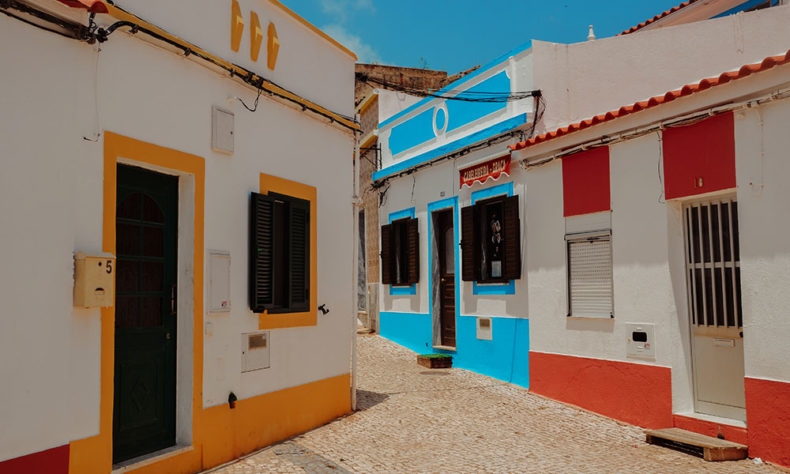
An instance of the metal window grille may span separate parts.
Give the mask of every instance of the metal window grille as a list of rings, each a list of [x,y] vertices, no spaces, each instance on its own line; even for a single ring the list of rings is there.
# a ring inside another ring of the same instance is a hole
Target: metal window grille
[[[685,209],[684,215],[686,239],[686,263],[692,324],[701,327],[742,328],[738,223],[738,209],[735,199],[723,199],[708,202],[689,204]]]
[[[568,274],[569,308],[568,316],[583,317],[602,317],[609,318],[613,317],[613,279],[611,234],[607,232],[577,236],[566,236],[567,242]]]

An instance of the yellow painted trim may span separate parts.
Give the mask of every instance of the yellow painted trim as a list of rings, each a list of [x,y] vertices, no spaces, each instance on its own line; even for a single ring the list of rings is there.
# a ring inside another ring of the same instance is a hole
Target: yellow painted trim
[[[378,100],[378,94],[374,93],[369,96],[361,103],[357,106],[356,111],[357,114],[361,114],[365,112],[369,108]]]
[[[194,175],[195,183],[194,208],[194,266],[193,289],[194,298],[193,329],[193,425],[192,429],[195,446],[200,442],[198,416],[202,406],[203,360],[203,274],[205,162],[201,157],[147,143],[106,131],[104,136],[103,231],[103,251],[114,254],[116,250],[115,220],[116,216],[117,164],[119,158]],[[112,467],[112,443],[114,387],[114,330],[115,316],[114,307],[102,308],[100,388],[101,393],[99,435],[70,443],[70,474],[109,473]],[[193,471],[200,470],[200,454],[192,451],[171,459],[179,459]]]
[[[234,410],[229,409],[227,404],[208,408],[204,412],[202,425],[210,440],[203,447],[203,469],[219,465],[273,443],[307,431],[330,421],[351,411],[350,394],[350,373],[338,376],[238,401]]]
[[[267,30],[267,66],[271,71],[275,70],[277,60],[280,46],[279,37],[274,22],[269,22]]]
[[[263,32],[257,12],[250,11],[250,41],[251,45],[250,52],[251,61],[257,62],[263,39]]]
[[[244,26],[244,20],[237,0],[232,0],[231,9],[231,49],[235,52],[239,51],[243,34]]]
[[[317,322],[317,191],[315,187],[279,177],[260,173],[260,193],[265,194],[273,192],[306,200],[310,202],[310,293],[309,310],[306,312],[274,314],[263,313],[259,314],[259,329],[271,329],[310,326],[315,326]]]
[[[203,409],[203,321],[205,160],[201,157],[147,143],[110,132],[104,132],[103,235],[103,251],[115,254],[116,247],[115,223],[117,183],[116,169],[119,158],[189,174],[194,177],[194,276],[192,424],[193,449],[132,471],[137,474],[188,474],[211,468],[273,443],[321,425],[351,411],[350,374],[344,374],[237,401],[235,409],[231,410],[226,404]],[[69,473],[74,474],[109,474],[112,468],[112,433],[114,386],[114,308],[103,308],[101,314],[100,419],[98,436],[70,442]],[[310,200],[311,208],[315,210],[316,192],[314,187],[261,174],[261,190],[278,192]],[[315,307],[316,250],[315,239],[316,219],[314,210],[311,214],[311,307]]]
[[[359,61],[357,55],[352,51],[324,32],[283,4],[278,0],[270,0],[271,3],[306,27],[334,45],[342,51],[352,57],[355,61]]]
[[[378,136],[377,135],[374,130],[367,135],[362,140],[360,144],[360,148],[365,148],[370,146],[377,141]]]
[[[249,71],[202,49],[193,44],[181,39],[146,21],[113,5],[106,3],[109,15],[118,20],[129,21],[154,32],[163,37],[190,50],[210,59],[223,67],[231,69],[240,77],[248,76]],[[287,98],[301,105],[305,105],[326,115],[336,121],[355,130],[359,130],[359,125],[354,122],[311,101],[284,89],[272,83],[261,76],[253,74],[252,81],[263,80],[262,89]]]

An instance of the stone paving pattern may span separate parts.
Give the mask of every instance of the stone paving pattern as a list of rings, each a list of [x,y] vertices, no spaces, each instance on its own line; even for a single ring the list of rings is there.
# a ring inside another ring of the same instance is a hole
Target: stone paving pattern
[[[725,472],[780,473],[779,469],[765,464],[759,465],[750,460],[715,463],[645,443],[642,429],[529,393],[526,389],[461,369],[427,369],[417,365],[415,353],[378,336],[359,336],[358,411],[293,439],[267,448],[241,460],[213,471],[217,474],[245,474],[267,472],[341,473],[346,471],[371,473],[390,472],[574,472],[596,473],[631,472],[671,473],[680,472]]]

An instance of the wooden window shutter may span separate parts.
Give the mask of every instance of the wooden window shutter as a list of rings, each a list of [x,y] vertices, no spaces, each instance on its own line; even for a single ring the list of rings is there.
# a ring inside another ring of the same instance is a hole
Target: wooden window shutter
[[[504,238],[504,262],[503,277],[508,280],[521,279],[521,248],[520,227],[519,200],[518,196],[512,196],[506,198],[504,202],[504,209],[503,213],[504,219],[503,228]]]
[[[461,209],[461,242],[460,242],[462,253],[462,281],[476,281],[480,279],[480,263],[479,246],[476,238],[477,234],[477,214],[475,206],[468,206]]]
[[[291,198],[289,204],[289,226],[290,230],[289,253],[289,271],[290,311],[305,311],[309,308],[310,258],[310,203],[306,200]]]
[[[388,224],[381,226],[381,272],[382,284],[392,284],[391,270],[392,268],[392,224]]]
[[[412,218],[407,221],[407,244],[408,258],[407,281],[404,283],[411,284],[416,284],[419,280],[420,268],[419,245],[419,240],[418,219]]]
[[[250,247],[249,252],[249,284],[250,306],[253,312],[259,313],[264,311],[273,301],[273,259],[274,223],[273,213],[274,201],[266,195],[251,193],[249,240]]]

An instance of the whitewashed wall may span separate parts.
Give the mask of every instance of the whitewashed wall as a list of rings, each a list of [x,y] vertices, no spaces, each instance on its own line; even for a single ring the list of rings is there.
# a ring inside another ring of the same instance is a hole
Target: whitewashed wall
[[[736,163],[738,194],[742,289],[744,318],[744,344],[746,376],[790,382],[790,358],[787,341],[790,336],[790,319],[787,312],[790,307],[790,293],[787,286],[790,281],[790,240],[786,237],[790,226],[790,165],[788,158],[790,143],[787,127],[790,119],[790,101],[783,100],[735,115]]]
[[[548,105],[542,129],[549,131],[564,125],[618,108],[682,86],[762,59],[773,54],[784,53],[790,44],[790,5],[700,22],[568,45],[533,41],[535,87],[542,89]]]
[[[6,85],[0,93],[0,238],[4,261],[0,275],[0,297],[5,303],[0,334],[0,426],[0,460],[21,456],[97,434],[99,410],[100,329],[99,310],[72,309],[73,251],[100,252],[102,247],[103,138],[91,143],[100,129],[204,157],[206,170],[205,249],[230,251],[232,258],[232,312],[221,316],[205,315],[204,320],[211,323],[212,335],[205,335],[203,406],[225,403],[230,390],[244,398],[349,372],[351,299],[352,214],[351,209],[353,137],[315,117],[264,98],[254,115],[226,98],[236,96],[254,98],[254,92],[195,63],[120,32],[98,48],[52,35],[3,16],[0,20],[0,43],[22,45],[0,50],[0,84]],[[257,191],[261,171],[318,187],[318,304],[326,303],[332,312],[319,318],[317,327],[272,330],[271,369],[240,374],[240,334],[258,329],[258,318],[247,309],[247,235],[250,191]],[[268,2],[255,2],[263,20],[275,16],[282,44],[276,80],[321,104],[350,114],[353,109],[353,59],[276,11],[263,11]],[[147,20],[180,33],[211,51],[228,43],[229,3],[212,14],[201,8],[156,9],[153,2],[123,5]],[[236,152],[231,158],[210,150],[211,105],[227,107],[236,113]],[[266,76],[265,58],[253,67]],[[318,55],[324,58],[319,64],[309,58]],[[321,66],[321,75],[310,68]]]

